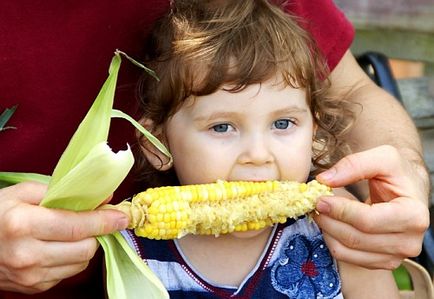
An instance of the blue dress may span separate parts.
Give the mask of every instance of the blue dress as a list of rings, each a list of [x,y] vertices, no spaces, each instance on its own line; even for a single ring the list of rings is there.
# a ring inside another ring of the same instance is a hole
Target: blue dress
[[[176,240],[152,240],[135,236],[133,231],[127,230],[121,233],[163,283],[168,291],[171,299],[182,298],[236,298],[240,299],[275,298],[295,298],[299,299],[320,298],[343,298],[341,291],[341,283],[335,260],[331,256],[318,227],[306,217],[296,220],[290,219],[284,224],[279,224],[274,226],[266,247],[255,267],[247,276],[240,286],[217,285],[209,281],[196,271],[182,251]]]

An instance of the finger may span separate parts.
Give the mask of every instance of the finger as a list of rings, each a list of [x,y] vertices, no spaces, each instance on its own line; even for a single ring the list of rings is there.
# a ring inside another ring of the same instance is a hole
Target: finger
[[[363,232],[370,233],[395,233],[404,232],[409,230],[413,230],[417,231],[426,229],[425,224],[422,222],[424,213],[423,209],[418,208],[419,204],[416,200],[401,198],[394,199],[393,201],[374,204],[370,205],[342,197],[333,196],[331,197],[321,197],[318,202],[316,207],[317,211],[334,219],[348,224]],[[418,217],[421,220],[419,224]]]
[[[315,221],[321,229],[323,233],[327,233],[331,237],[347,248],[368,252],[387,254],[398,256],[416,256],[420,253],[423,235],[407,233],[374,234],[363,233],[350,225],[333,219],[324,215],[315,216]]]
[[[65,265],[69,265],[85,263],[89,262],[94,256],[96,252],[100,245],[94,237],[82,240],[73,242],[43,242],[44,244],[45,252],[44,256],[45,260],[44,265],[46,267],[53,267]]]
[[[1,289],[6,290],[18,291],[30,294],[41,292],[46,290],[52,287],[62,280],[73,276],[81,272],[87,268],[88,263],[82,263],[78,264],[46,268],[40,269],[42,268],[33,269],[29,271],[26,270],[18,271],[12,276],[8,277],[8,280],[0,280],[0,285]]]
[[[46,275],[42,276],[41,284],[46,283],[48,283],[52,281],[61,280],[71,277],[79,273],[80,273],[86,269],[89,263],[90,262],[87,262],[83,263],[66,265],[62,266],[52,267],[45,269],[45,274]]]
[[[46,282],[29,287],[17,284],[8,280],[4,281],[0,280],[0,290],[5,291],[13,292],[17,292],[29,295],[32,295],[38,293],[43,292],[51,288],[60,282],[60,280],[50,281],[52,282]]]
[[[317,180],[332,187],[341,187],[366,179],[388,177],[393,174],[395,176],[401,175],[402,170],[400,166],[401,164],[401,160],[398,150],[391,146],[384,145],[365,151],[349,155],[343,158],[334,165],[333,167],[317,176]]]
[[[361,251],[349,248],[345,246],[335,239],[324,232],[323,236],[326,243],[332,255],[336,260],[341,261],[371,269],[383,269],[392,270],[397,268],[401,263],[404,258],[399,256],[384,254],[369,252]]]
[[[40,203],[46,193],[47,189],[47,185],[41,183],[35,182],[25,182],[10,186],[6,188],[0,189],[0,198],[11,198],[27,203],[36,205]]]
[[[39,269],[77,264],[88,263],[94,256],[98,248],[98,244],[95,238],[89,238],[84,240],[73,242],[48,242],[35,240],[19,242],[7,248],[8,250],[0,251],[2,263],[2,266],[13,273],[25,272],[30,270],[35,271]],[[0,271],[0,279],[3,272]]]
[[[31,229],[31,235],[41,240],[54,241],[75,241],[84,239],[89,237],[108,234],[126,228],[129,221],[128,216],[119,211],[113,210],[99,210],[83,212],[76,212],[54,209],[49,209],[38,207],[31,207],[34,209],[44,209],[43,213],[39,210],[35,217],[30,220],[28,224]]]

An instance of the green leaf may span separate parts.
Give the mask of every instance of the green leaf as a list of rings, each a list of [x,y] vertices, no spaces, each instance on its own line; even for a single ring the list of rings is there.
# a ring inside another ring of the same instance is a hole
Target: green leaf
[[[127,243],[120,233],[115,233],[111,235],[101,236],[97,238],[104,250],[105,256],[105,261],[107,273],[107,290],[109,298],[124,299],[140,299],[144,298],[151,299],[161,299],[170,298],[163,284]]]
[[[15,129],[15,127],[10,127],[12,126],[5,127],[6,124],[12,116],[16,110],[17,109],[17,105],[14,106],[10,108],[6,108],[0,115],[0,131],[2,131],[8,129]]]
[[[80,162],[53,185],[50,185],[46,195],[41,204],[46,207],[55,208],[60,208],[77,211],[86,210],[92,210],[97,207],[117,189],[132,167],[134,162],[134,158],[129,146],[127,150],[116,153],[112,152],[108,145],[103,141],[93,147],[91,150]]]
[[[0,188],[2,188],[22,182],[27,181],[34,181],[46,184],[48,184],[51,177],[49,176],[33,173],[28,173],[8,172],[0,172]]]
[[[412,290],[413,288],[410,275],[406,269],[402,264],[398,268],[392,271],[394,278],[399,290]]]
[[[141,132],[153,145],[170,159],[171,162],[172,158],[172,157],[170,153],[166,147],[161,143],[159,139],[154,136],[139,123],[127,114],[119,110],[113,109],[112,112],[111,116],[114,118],[122,118],[127,120]]]
[[[115,54],[116,53],[123,55],[126,58],[132,63],[137,66],[143,69],[150,75],[155,79],[158,81],[160,81],[156,73],[152,70],[148,68],[144,65],[131,57],[125,53],[119,50],[116,50]]]
[[[49,188],[55,184],[81,161],[90,151],[96,144],[107,140],[110,124],[110,116],[113,104],[117,78],[121,62],[120,54],[116,54],[113,58],[109,70],[109,75],[92,106],[74,134],[67,147],[60,159],[53,173]]]

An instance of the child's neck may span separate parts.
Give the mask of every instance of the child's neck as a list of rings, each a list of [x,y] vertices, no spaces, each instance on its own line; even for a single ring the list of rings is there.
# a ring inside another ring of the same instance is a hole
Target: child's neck
[[[210,282],[219,285],[226,285],[238,287],[250,272],[254,269],[262,255],[267,244],[272,231],[271,227],[264,229],[253,236],[247,238],[243,236],[229,234],[218,237],[210,236],[206,236],[188,235],[179,240],[178,244],[191,265],[199,274]]]

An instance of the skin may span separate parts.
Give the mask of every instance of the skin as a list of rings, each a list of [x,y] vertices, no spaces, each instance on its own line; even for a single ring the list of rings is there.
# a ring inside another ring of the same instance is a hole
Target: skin
[[[173,164],[181,184],[193,184],[214,182],[219,179],[230,181],[237,180],[261,181],[266,180],[287,180],[306,181],[311,167],[312,138],[315,128],[310,110],[306,102],[304,91],[279,84],[280,80],[276,78],[261,84],[252,85],[237,93],[231,93],[222,89],[212,94],[188,99],[182,106],[166,123],[163,128],[149,128],[162,132],[162,141],[166,143],[173,156]],[[214,283],[235,286],[239,286],[248,274],[253,270],[265,248],[271,233],[271,227],[262,230],[227,234],[217,237],[211,236],[189,235],[180,239],[179,244],[183,253],[199,273]],[[383,290],[375,295],[382,294],[388,298],[394,298],[398,294],[390,272],[382,271],[375,275],[376,281],[371,284],[381,284]],[[370,283],[370,271],[353,265],[343,264],[341,274],[344,283],[351,284],[354,279],[353,273],[358,273],[357,278]],[[167,164],[161,169],[161,162],[151,153],[154,149],[149,148],[143,152],[157,169],[167,170],[171,165]],[[345,296],[349,298],[359,298],[360,290],[345,289]],[[145,121],[148,125],[152,123],[149,119]],[[165,157],[159,154],[161,159]]]
[[[416,256],[420,253],[424,233],[429,224],[429,212],[427,207],[429,186],[429,178],[422,159],[422,150],[417,132],[409,117],[399,103],[391,96],[372,82],[359,67],[352,54],[348,51],[331,75],[332,94],[348,93],[348,98],[354,102],[361,104],[363,108],[352,131],[347,136],[355,153],[346,157],[329,170],[319,175],[316,179],[333,187],[341,187],[358,182],[364,182],[363,187],[358,190],[365,203],[349,200],[342,197],[330,197],[321,199],[317,206],[320,215],[316,217],[316,222],[321,228],[333,254],[337,259],[371,268],[396,269],[405,257]]]

